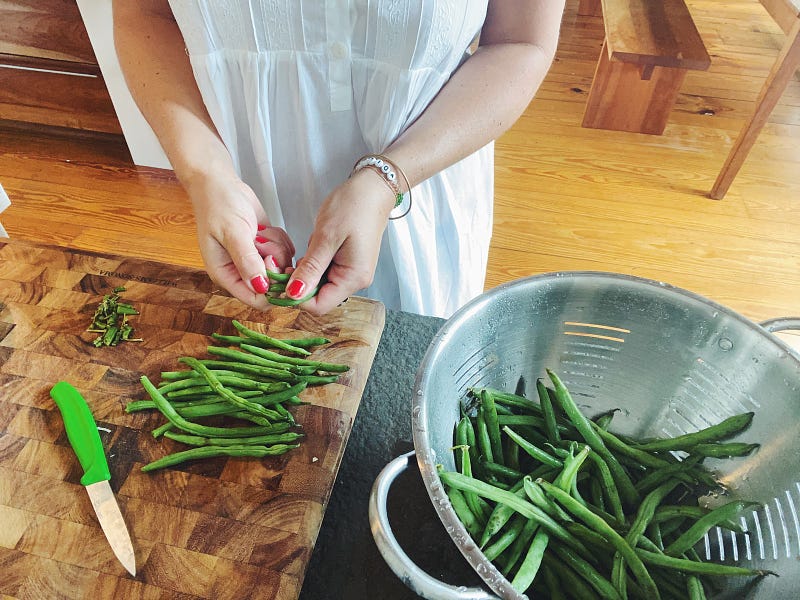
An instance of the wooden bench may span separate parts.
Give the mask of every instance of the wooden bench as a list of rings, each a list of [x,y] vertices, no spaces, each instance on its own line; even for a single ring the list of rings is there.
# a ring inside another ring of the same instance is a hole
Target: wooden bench
[[[596,14],[601,5],[605,31],[605,38],[588,98],[583,123],[584,127],[662,135],[688,69],[706,70],[710,65],[710,58],[684,0],[580,0],[579,14]]]

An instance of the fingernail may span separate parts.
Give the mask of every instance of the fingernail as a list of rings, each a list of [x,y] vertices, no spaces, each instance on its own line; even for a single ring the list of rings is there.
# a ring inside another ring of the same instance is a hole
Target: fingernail
[[[276,273],[280,271],[280,269],[272,255],[268,255],[266,258],[266,262],[267,270],[271,271]]]
[[[261,275],[256,275],[258,276],[253,277],[250,282],[255,292],[262,294],[266,293],[268,290],[268,285],[265,278]]]
[[[301,297],[304,290],[305,290],[306,284],[302,281],[298,279],[295,279],[287,286],[286,291],[287,295],[292,298],[297,299]]]
[[[257,226],[257,230],[259,231],[263,231],[267,226],[263,224],[258,224]]]
[[[256,243],[258,243],[263,244],[268,242],[269,240],[263,237],[264,236],[257,235],[255,238]]]

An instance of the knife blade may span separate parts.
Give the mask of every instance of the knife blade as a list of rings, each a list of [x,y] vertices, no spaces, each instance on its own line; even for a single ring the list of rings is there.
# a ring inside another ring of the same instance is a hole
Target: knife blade
[[[54,385],[50,392],[63,417],[68,439],[84,471],[80,481],[87,491],[103,531],[115,555],[129,573],[136,576],[135,555],[129,533],[109,483],[111,477],[98,429],[88,405],[76,388],[64,381],[60,381]]]

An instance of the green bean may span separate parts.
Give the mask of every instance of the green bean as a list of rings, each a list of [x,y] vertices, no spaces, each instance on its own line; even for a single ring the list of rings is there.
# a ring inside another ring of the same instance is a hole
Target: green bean
[[[678,485],[678,481],[672,480],[663,484],[648,494],[639,506],[635,517],[624,539],[630,547],[637,546],[639,538],[643,535],[657,508],[668,494]],[[615,555],[612,570],[612,580],[620,591],[625,591],[625,575],[623,557],[619,552]]]
[[[489,461],[484,458],[480,460],[481,467],[487,472],[502,477],[517,481],[523,477],[523,473],[504,465]]]
[[[518,445],[511,440],[508,436],[503,436],[503,442],[504,446],[503,450],[506,466],[511,469],[517,472],[521,472],[519,452],[520,449]]]
[[[564,411],[569,419],[589,446],[602,457],[608,465],[623,501],[633,507],[639,499],[639,495],[628,475],[615,457],[608,449],[603,441],[594,428],[594,424],[586,418],[575,403],[566,387],[555,373],[548,369],[546,372],[554,384],[556,400]]]
[[[289,281],[290,275],[289,273],[278,273],[270,271],[267,271],[267,277],[272,281],[280,283],[286,283]]]
[[[544,564],[542,569],[543,579],[549,595],[550,600],[567,600],[562,589],[562,584],[556,577],[552,570],[548,565]]]
[[[493,450],[489,434],[484,411],[483,406],[479,406],[478,409],[475,427],[477,444],[479,452],[487,461],[494,462]]]
[[[553,571],[562,589],[569,590],[570,596],[578,600],[597,600],[597,595],[588,583],[572,569],[554,556],[547,553],[543,558],[543,565]]]
[[[181,417],[146,376],[142,376],[140,380],[145,389],[154,401],[158,409],[168,420],[170,425],[187,432],[206,437],[244,437],[277,433],[280,428],[281,423],[271,426],[263,427],[214,427],[196,424]],[[157,438],[155,429],[153,433]]]
[[[311,386],[316,385],[323,385],[337,382],[339,376],[335,374],[330,375],[302,375],[298,376],[296,380],[300,382],[305,382],[306,384]]]
[[[729,417],[721,422],[698,431],[670,438],[655,440],[643,443],[637,444],[637,449],[652,451],[671,451],[682,450],[687,451],[697,444],[703,443],[714,442],[732,437],[746,429],[752,423],[754,412],[748,412]]]
[[[687,578],[687,591],[689,600],[706,600],[705,590],[699,577],[692,575]]]
[[[303,348],[297,347],[262,333],[256,331],[245,326],[237,320],[233,318],[232,324],[240,333],[249,338],[257,341],[262,344],[270,346],[295,354],[302,356],[309,356],[311,352]]]
[[[713,510],[699,519],[688,529],[664,549],[665,554],[673,556],[678,556],[690,549],[714,526],[721,522],[730,520],[740,512],[754,506],[760,506],[759,503],[744,501],[732,501]]]
[[[537,415],[541,416],[541,407],[531,400],[519,395],[504,392],[491,388],[476,388],[470,388],[470,391],[474,396],[479,397],[480,393],[484,390],[491,394],[495,401],[506,405],[524,409]]]
[[[511,583],[512,588],[523,594],[530,586],[538,572],[542,561],[545,550],[549,542],[549,534],[543,529],[539,529],[536,533],[525,557]]]
[[[523,488],[525,493],[532,503],[540,508],[549,515],[555,518],[560,522],[566,522],[572,520],[569,514],[564,511],[560,506],[547,496],[538,484],[529,476],[523,477]]]
[[[553,444],[558,444],[561,440],[557,425],[556,417],[550,394],[541,378],[537,378],[536,383],[537,393],[539,398],[539,402],[542,410],[544,430],[547,438]]]
[[[540,509],[516,494],[511,492],[499,489],[489,484],[473,478],[467,478],[459,473],[443,471],[439,473],[440,478],[446,485],[474,492],[490,500],[504,504],[516,511],[531,519],[536,519],[542,527],[546,529],[553,536],[579,551],[586,552],[585,547],[569,535],[564,528]]]
[[[145,465],[141,469],[144,473],[182,463],[191,460],[221,456],[242,457],[246,456],[257,457],[272,456],[285,453],[300,446],[296,444],[279,444],[268,447],[264,446],[210,446],[198,447],[168,455]]]
[[[620,456],[624,456],[633,460],[637,464],[652,468],[662,468],[668,466],[673,463],[663,458],[651,454],[638,447],[633,447],[612,433],[601,428],[595,423],[590,421],[591,426],[606,446],[611,450],[615,450]]]
[[[482,528],[476,516],[469,507],[462,491],[456,488],[450,487],[447,490],[447,494],[453,509],[459,519],[465,527],[472,538],[476,540],[481,533]]]
[[[469,445],[467,441],[465,421],[469,418],[465,416],[456,423],[454,430],[454,445],[452,450],[465,449],[466,453],[469,454]],[[462,456],[464,452],[454,452],[454,459],[456,466],[456,470],[463,473],[463,469],[462,465],[463,461]]]
[[[579,575],[598,593],[599,597],[608,600],[623,600],[623,595],[587,561],[576,554],[568,548],[555,545],[553,549],[556,555],[558,556]]]
[[[502,415],[498,414],[498,425],[521,426],[543,427],[544,423],[544,419],[542,417],[531,415],[520,415],[516,414],[508,415]]]
[[[245,415],[259,416],[242,410],[238,407],[224,400],[223,401],[211,404],[182,408],[176,407],[176,411],[183,417],[188,420],[219,415],[237,416],[239,419],[242,412]],[[266,425],[276,421],[289,420],[276,411],[265,408],[266,414],[260,416],[265,420],[261,424]]]
[[[192,357],[181,357],[179,361],[198,371],[205,379],[212,388],[232,404],[248,412],[268,418],[270,418],[270,411],[262,406],[240,397],[225,387],[209,369],[200,363],[200,361]]]
[[[666,521],[676,518],[685,517],[695,520],[702,518],[710,513],[711,509],[699,506],[681,505],[666,505],[658,508],[653,519],[657,524]],[[719,521],[716,525],[735,532],[743,534],[747,534],[740,524],[733,519]]]
[[[549,466],[558,468],[563,467],[563,462],[537,447],[508,427],[504,425],[503,430],[512,440],[519,445],[522,450],[537,461]]]
[[[618,522],[625,522],[625,516],[617,488],[606,461],[596,453],[592,452],[588,457],[593,463],[599,475],[599,483],[602,489],[605,498],[610,506],[611,513]]]
[[[663,548],[663,539],[660,524],[654,520],[648,524],[647,531],[647,535],[654,543],[658,549]]]
[[[564,468],[553,483],[565,491],[570,491],[575,484],[578,472],[592,449],[587,445],[583,445],[582,449],[574,456],[571,448],[567,458],[564,461]]]
[[[703,457],[720,458],[740,457],[747,456],[760,447],[760,444],[752,443],[729,442],[727,443],[709,443],[697,444],[691,448],[690,454]]]
[[[516,511],[512,506],[507,503],[498,502],[495,506],[489,516],[485,527],[479,542],[481,548],[485,547],[491,538],[501,530],[512,517]],[[525,497],[523,486],[523,482],[519,481],[507,491],[511,494],[514,494],[521,498]]]
[[[690,457],[682,461],[660,467],[655,467],[645,476],[637,482],[635,486],[640,493],[645,494],[656,488],[661,484],[673,478],[677,478],[682,481],[687,482],[694,481],[691,477],[681,476],[689,469],[699,462],[700,459],[696,457]]]
[[[484,556],[491,561],[495,560],[499,556],[514,542],[520,534],[527,520],[526,518],[519,514],[516,514],[508,525],[497,538],[495,542],[486,547],[483,551]]]
[[[344,372],[348,371],[350,367],[348,365],[324,362],[294,357],[290,357],[279,354],[263,348],[246,344],[241,344],[242,349],[255,355],[256,357],[268,360],[283,362],[290,365],[308,366],[312,366],[321,371],[336,373]]]
[[[287,362],[273,358],[269,359],[255,354],[249,351],[235,350],[230,348],[215,346],[208,346],[207,350],[209,354],[215,355],[236,363],[243,363],[270,368],[280,368],[292,372],[292,363]],[[272,353],[277,357],[281,359],[286,359],[291,357],[286,357],[277,353]],[[243,342],[239,347],[246,346],[251,349],[256,347]],[[271,351],[261,348],[266,352],[271,352]]]
[[[222,438],[218,437],[212,438],[180,434],[169,431],[164,433],[164,436],[184,444],[198,447],[207,446],[235,446],[256,445],[267,446],[282,443],[290,443],[296,441],[305,436],[301,433],[291,432],[258,436],[235,438]]]
[[[570,513],[581,520],[588,526],[605,537],[623,557],[648,597],[655,599],[660,598],[658,589],[644,565],[631,546],[607,523],[573,498],[569,494],[552,484],[539,479],[538,483],[544,488],[546,493],[552,496]]]
[[[597,416],[593,419],[595,424],[600,428],[604,430],[608,431],[614,416],[620,409],[611,409]]]
[[[498,420],[497,409],[492,395],[486,390],[482,390],[480,396],[481,403],[492,452],[493,462],[503,465],[505,463]]]
[[[521,515],[518,515],[523,519],[524,523],[523,527],[518,536],[510,546],[505,556],[507,564],[503,567],[501,572],[507,577],[514,571],[523,553],[525,553],[529,547],[530,542],[539,527],[538,521],[532,519],[528,519]]]
[[[692,574],[726,577],[776,575],[773,571],[760,570],[718,563],[703,562],[680,558],[645,550],[641,548],[636,548],[635,553],[643,562],[656,566]]]
[[[273,297],[268,297],[267,299],[269,303],[278,306],[289,307],[296,306],[305,302],[316,296],[321,286],[318,285],[313,288],[304,296],[298,299]]]
[[[292,379],[294,375],[299,375],[296,370],[283,367],[270,367],[229,361],[201,360],[201,364],[205,365],[210,369],[226,369],[231,371],[265,378],[273,380],[288,381]]]
[[[481,498],[472,492],[465,491],[464,496],[470,509],[480,523],[483,531],[491,513],[491,509],[487,503]],[[463,444],[457,447],[461,449],[461,473],[468,477],[473,477],[472,473],[471,458],[469,452],[469,445]],[[466,434],[462,437],[466,440]]]
[[[313,348],[313,347],[326,345],[331,343],[331,340],[325,337],[317,336],[319,337],[296,338],[283,340],[285,343],[302,348]]]
[[[580,522],[571,520],[562,524],[568,532],[596,550],[593,556],[606,557],[612,557],[615,553],[614,548],[603,536]]]

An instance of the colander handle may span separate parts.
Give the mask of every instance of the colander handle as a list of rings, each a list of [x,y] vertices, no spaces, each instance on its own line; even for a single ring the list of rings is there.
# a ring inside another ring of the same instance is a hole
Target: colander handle
[[[800,331],[800,317],[778,317],[760,323],[760,326],[772,333],[780,331],[795,330]]]
[[[456,587],[440,581],[429,575],[413,562],[403,550],[392,532],[388,517],[387,502],[390,488],[395,479],[408,468],[409,461],[414,457],[414,450],[394,459],[380,472],[373,485],[369,500],[369,519],[373,537],[381,554],[393,572],[413,591],[426,600],[497,600],[497,597],[480,588]]]

